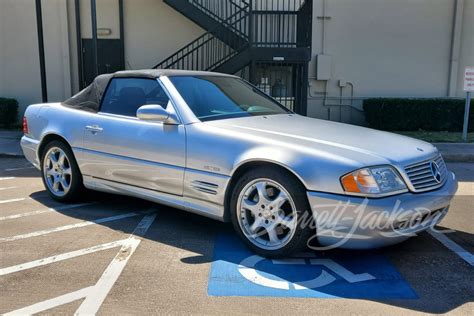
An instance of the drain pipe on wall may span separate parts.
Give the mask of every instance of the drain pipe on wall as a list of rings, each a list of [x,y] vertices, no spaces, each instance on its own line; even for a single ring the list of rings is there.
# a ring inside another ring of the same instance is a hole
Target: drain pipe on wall
[[[324,55],[326,51],[325,52],[326,32],[325,28],[326,14],[326,0],[322,0],[322,14],[321,19],[322,17],[321,34],[321,54]],[[323,107],[325,107],[327,102],[328,86],[328,80],[326,80],[324,84],[324,92]],[[328,114],[329,118],[328,118],[330,121],[330,109],[328,109]]]
[[[456,91],[458,78],[459,58],[461,45],[462,27],[463,22],[464,0],[454,0],[453,21],[451,41],[451,48],[449,69],[448,90],[448,96],[452,97],[456,96]]]

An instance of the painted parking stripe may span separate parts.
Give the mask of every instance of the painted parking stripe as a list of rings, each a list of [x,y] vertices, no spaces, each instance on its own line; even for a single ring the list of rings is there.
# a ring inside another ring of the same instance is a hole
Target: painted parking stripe
[[[0,204],[4,204],[9,203],[23,201],[32,199],[29,197],[26,198],[18,198],[6,200],[0,200]]]
[[[156,213],[145,216],[137,226],[134,231],[123,245],[115,257],[106,269],[97,283],[75,313],[75,314],[90,315],[95,315],[118,278],[125,267],[128,261],[137,248],[141,241],[140,237],[144,237],[146,233],[156,218]]]
[[[10,312],[3,315],[18,315],[33,314],[45,311],[55,307],[70,303],[77,300],[85,298],[79,308],[74,315],[88,314],[86,315],[95,315],[118,278],[125,267],[132,254],[134,253],[141,241],[141,237],[144,237],[146,233],[151,226],[156,217],[156,213],[145,215],[128,239],[124,240],[122,246],[117,254],[106,269],[97,283],[93,286],[82,289],[19,309]]]
[[[33,232],[25,234],[8,237],[0,238],[0,242],[5,242],[19,240],[48,234],[67,230],[71,229],[84,227],[92,225],[119,220],[127,218],[142,215],[137,213],[136,213],[128,213],[110,217],[103,218],[92,221],[84,221],[79,223],[73,224],[57,227],[50,229]]]
[[[428,232],[430,235],[436,239],[446,247],[455,253],[465,261],[472,266],[474,266],[474,255],[469,252],[456,243],[450,239],[444,234],[439,232],[434,231],[430,229]]]
[[[85,206],[89,206],[100,202],[93,202],[91,203],[86,203],[67,205],[61,206],[54,208],[41,209],[34,211],[23,213],[11,215],[0,217],[0,221],[7,220],[15,219],[23,217],[41,214],[50,212],[54,212],[72,209],[81,207]]]
[[[0,181],[4,180],[8,180],[15,179],[15,177],[0,177]]]
[[[8,172],[11,171],[23,170],[28,169],[33,169],[36,167],[32,166],[27,166],[29,167],[25,167],[11,168],[5,169],[3,170]]]
[[[77,300],[84,298],[90,291],[92,287],[88,287],[54,298],[22,308],[5,314],[3,315],[30,315],[45,311],[61,305],[70,303]]]
[[[6,187],[0,188],[0,191],[14,189],[19,188],[15,186],[10,186],[12,187]]]
[[[4,200],[0,200],[0,204],[4,204],[8,203],[17,202],[28,200],[30,200],[33,198],[29,197],[21,197],[23,198],[19,198]],[[43,198],[41,197],[47,196],[47,193],[45,192],[41,192],[37,194],[36,193],[36,197]]]
[[[74,251],[36,260],[29,262],[16,265],[0,269],[0,276],[1,276],[21,271],[46,265],[61,261],[97,252],[117,247],[122,245],[128,240],[126,239],[122,240],[106,243],[87,248]]]

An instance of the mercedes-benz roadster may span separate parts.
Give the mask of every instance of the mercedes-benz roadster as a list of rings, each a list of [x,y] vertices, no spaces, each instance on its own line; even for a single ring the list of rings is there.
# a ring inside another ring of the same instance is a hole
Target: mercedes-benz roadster
[[[231,221],[237,233],[247,245],[260,255],[271,257],[287,256],[306,247],[309,240],[317,240],[319,246],[336,246],[348,248],[373,248],[397,243],[438,223],[446,213],[457,186],[454,174],[448,171],[440,153],[431,144],[406,137],[361,127],[314,119],[295,114],[255,87],[238,77],[215,73],[167,70],[122,71],[100,76],[89,86],[71,98],[61,103],[34,104],[28,107],[24,119],[24,134],[21,143],[26,158],[41,171],[44,184],[52,198],[65,202],[79,199],[86,189],[134,196],[224,221]]]

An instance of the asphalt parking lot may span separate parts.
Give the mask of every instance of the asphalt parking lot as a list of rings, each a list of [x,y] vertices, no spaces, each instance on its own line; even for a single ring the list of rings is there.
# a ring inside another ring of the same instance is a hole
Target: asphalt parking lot
[[[416,312],[474,314],[474,192],[474,164],[461,163],[449,165],[460,181],[460,188],[449,212],[438,228],[453,230],[446,234],[425,232],[401,244],[384,249],[365,251],[332,250],[322,253],[305,253],[285,261],[254,262],[255,270],[241,265],[241,258],[252,258],[233,236],[231,226],[171,208],[131,198],[92,193],[80,204],[65,205],[55,202],[46,194],[37,170],[30,167],[23,158],[0,158],[0,313],[29,314],[33,313],[142,314],[146,313],[241,314],[293,314],[300,313],[375,314]],[[314,287],[298,288],[309,277]],[[321,276],[313,279],[313,272]]]

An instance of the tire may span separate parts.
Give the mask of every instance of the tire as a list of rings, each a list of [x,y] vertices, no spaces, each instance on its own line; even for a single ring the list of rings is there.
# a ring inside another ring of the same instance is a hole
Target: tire
[[[292,174],[278,168],[270,167],[248,171],[238,180],[233,189],[230,199],[230,213],[233,226],[239,236],[247,246],[260,256],[271,258],[286,257],[296,252],[305,250],[310,236],[315,234],[313,222],[309,204],[306,195],[306,189]]]
[[[63,142],[58,140],[54,140],[47,144],[41,154],[41,170],[43,183],[50,196],[55,200],[66,203],[76,201],[82,194],[84,190],[82,175],[79,169],[75,158],[72,151],[68,145]]]

